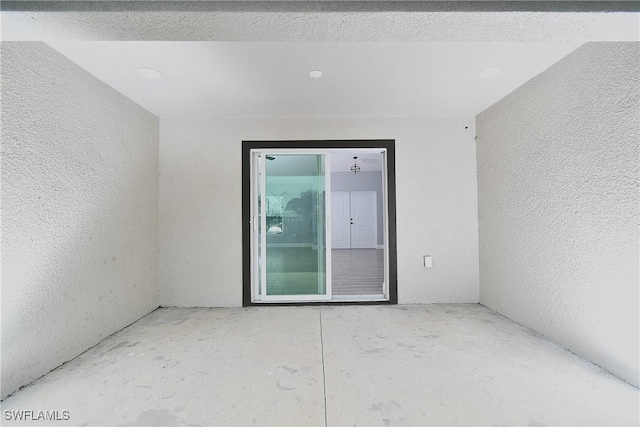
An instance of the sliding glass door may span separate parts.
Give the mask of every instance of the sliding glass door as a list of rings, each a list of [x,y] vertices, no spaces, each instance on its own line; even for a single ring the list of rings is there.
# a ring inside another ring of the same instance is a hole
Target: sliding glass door
[[[330,237],[328,196],[329,182],[328,153],[304,150],[269,151],[262,150],[251,150],[252,172],[252,292],[254,301],[274,302],[279,301],[319,301],[331,299]]]

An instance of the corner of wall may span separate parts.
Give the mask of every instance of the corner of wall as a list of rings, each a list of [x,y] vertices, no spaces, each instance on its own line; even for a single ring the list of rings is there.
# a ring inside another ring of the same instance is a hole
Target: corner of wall
[[[2,398],[76,356],[111,334],[155,309],[158,304],[158,118],[96,78],[42,42],[2,42]]]
[[[640,71],[639,44],[633,42],[587,43],[477,116],[478,142],[478,165],[480,292],[481,303],[523,325],[531,328],[637,386],[639,382],[639,235],[640,200],[638,194],[640,141]]]

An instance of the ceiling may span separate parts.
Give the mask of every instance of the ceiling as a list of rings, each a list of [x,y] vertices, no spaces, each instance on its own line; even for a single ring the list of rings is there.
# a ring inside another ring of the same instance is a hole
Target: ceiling
[[[135,42],[91,41],[75,42],[49,41],[50,45],[97,77],[160,117],[360,117],[474,116],[578,47],[580,42],[480,43],[299,42]],[[136,70],[141,67],[149,67],[159,70],[163,76],[160,80],[143,79]],[[484,68],[500,66],[504,72],[492,79],[480,79],[479,74]],[[323,78],[311,79],[308,74],[313,70],[322,70]]]
[[[382,171],[383,160],[381,152],[364,152],[360,150],[356,151],[344,150],[335,150],[331,152],[330,163],[330,168],[332,172],[350,172],[352,164],[354,166],[354,156],[358,157],[356,164],[360,167],[360,172],[365,172]]]
[[[168,2],[76,1],[50,2],[4,1],[1,6],[2,40],[43,40],[84,68],[160,117],[371,117],[474,116],[587,41],[637,41],[640,35],[637,2],[507,1],[460,2],[452,1],[185,1]],[[136,73],[139,67],[154,67],[163,73],[162,80],[144,80]],[[490,66],[500,66],[504,72],[492,79],[479,79],[478,73]],[[310,79],[308,72],[319,69],[325,74],[319,79]]]
[[[270,153],[265,161],[265,165],[268,176],[316,176],[319,170],[318,161],[318,156],[311,154],[297,154],[293,155],[289,154],[284,155]],[[358,156],[357,164],[360,168],[360,172],[378,172],[382,171],[382,155],[379,151],[371,150],[358,150],[342,149],[340,150],[331,150],[329,170],[332,172],[342,172],[351,173],[351,168],[354,164],[354,156]]]

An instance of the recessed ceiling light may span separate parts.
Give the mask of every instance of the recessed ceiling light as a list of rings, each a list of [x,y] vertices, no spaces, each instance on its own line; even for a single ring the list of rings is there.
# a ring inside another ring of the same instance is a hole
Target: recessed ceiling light
[[[322,71],[316,70],[314,70],[309,72],[309,77],[314,78],[314,79],[321,78],[323,74]]]
[[[483,79],[490,79],[495,77],[501,74],[502,72],[502,68],[500,67],[495,66],[486,69],[481,72],[480,72],[478,76]]]
[[[138,74],[147,79],[156,80],[161,79],[162,77],[162,73],[155,69],[147,67],[142,67],[138,69]]]

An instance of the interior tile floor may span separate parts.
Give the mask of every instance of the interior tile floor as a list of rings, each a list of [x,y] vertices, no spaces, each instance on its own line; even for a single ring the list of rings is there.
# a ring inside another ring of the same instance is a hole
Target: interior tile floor
[[[384,251],[381,249],[333,249],[331,252],[332,264],[332,295],[362,295],[383,294],[384,266]]]
[[[479,425],[569,426],[580,425],[639,425],[639,390],[564,349],[480,305],[429,305],[425,306],[368,306],[268,307],[225,309],[158,309],[2,402],[2,410],[68,410],[71,418],[57,425],[287,425],[294,426]]]

